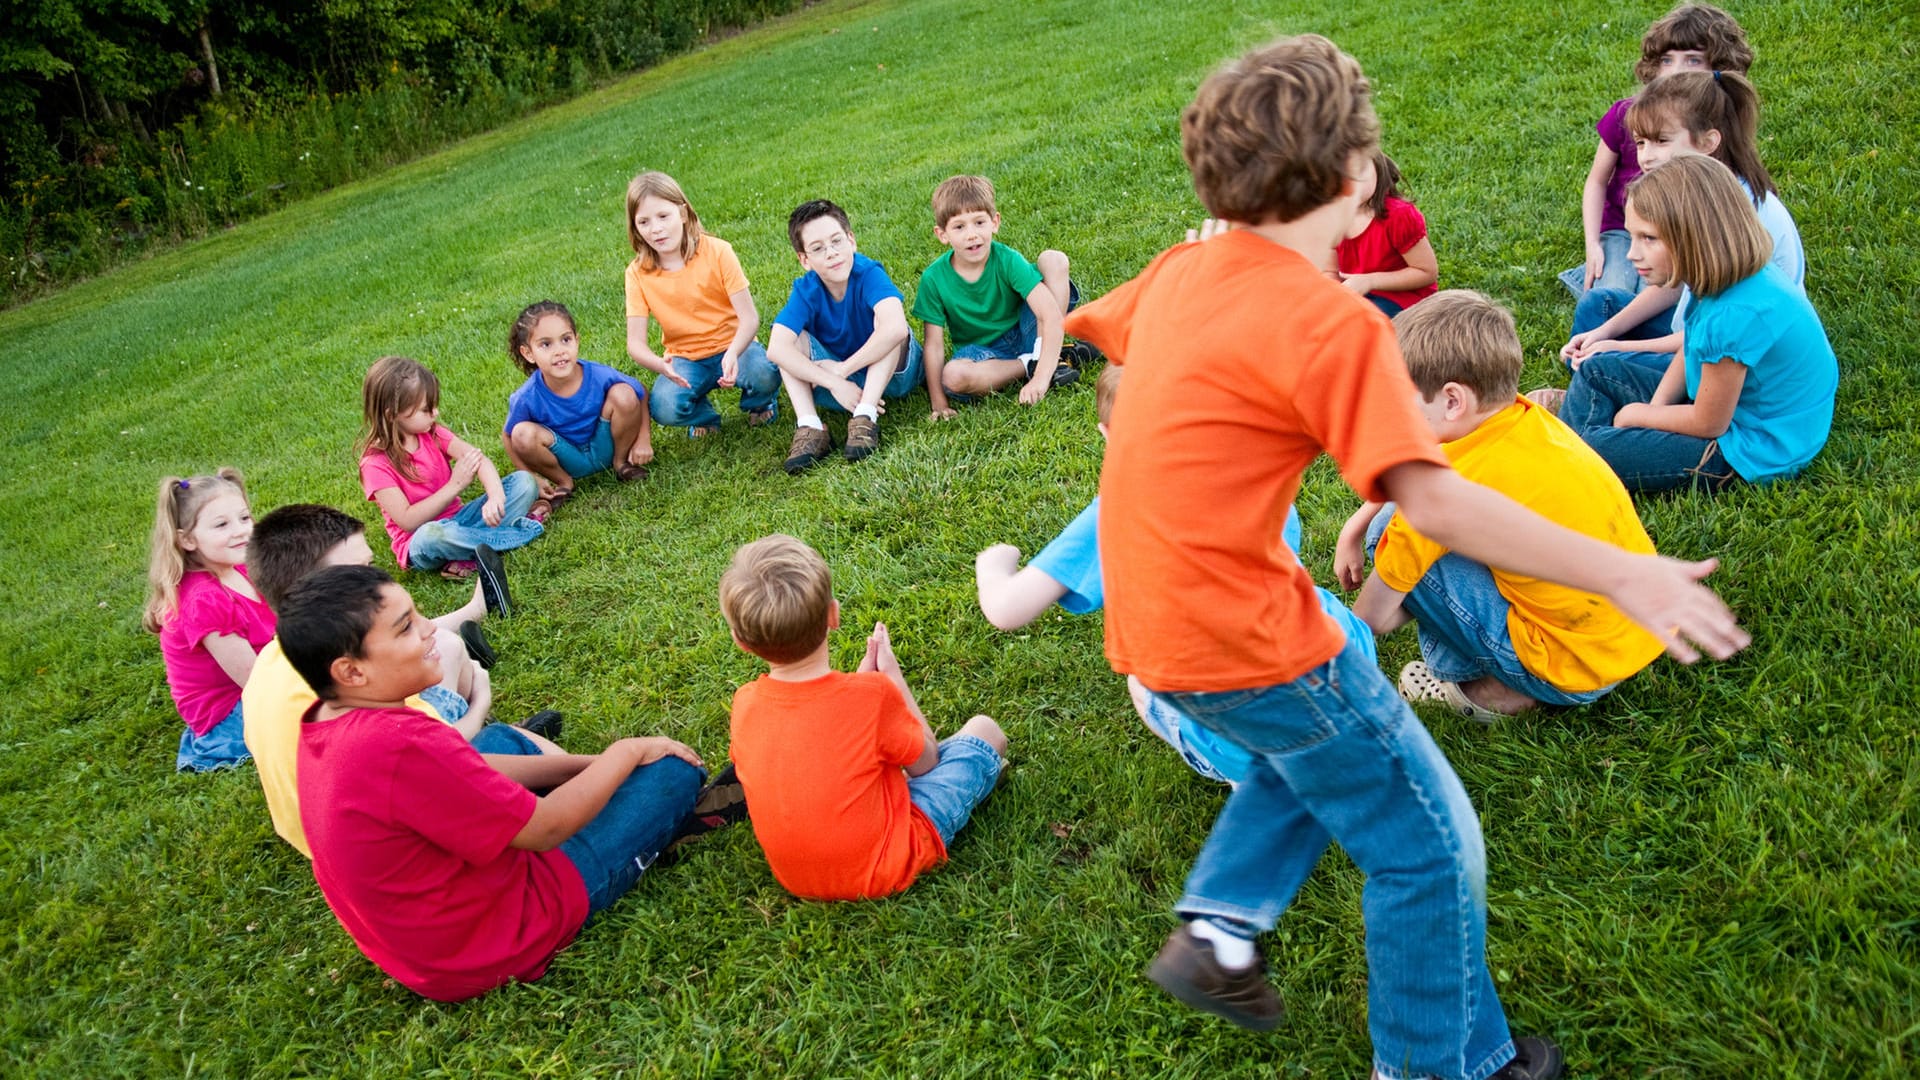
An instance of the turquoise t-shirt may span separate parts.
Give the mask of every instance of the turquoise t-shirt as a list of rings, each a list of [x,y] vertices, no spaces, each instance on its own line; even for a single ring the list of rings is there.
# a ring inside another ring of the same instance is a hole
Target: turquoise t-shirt
[[[1812,304],[1777,267],[1770,265],[1712,297],[1696,297],[1685,317],[1684,367],[1688,396],[1697,397],[1702,364],[1733,361],[1748,369],[1729,429],[1718,441],[1722,454],[1744,480],[1756,485],[1798,473],[1815,457],[1829,436],[1835,404],[1838,374],[1836,357]]]
[[[952,346],[992,343],[1015,326],[1028,295],[1044,280],[1035,266],[1012,248],[994,240],[979,281],[965,282],[952,267],[952,251],[944,253],[922,273],[912,313],[926,324],[944,327]]]

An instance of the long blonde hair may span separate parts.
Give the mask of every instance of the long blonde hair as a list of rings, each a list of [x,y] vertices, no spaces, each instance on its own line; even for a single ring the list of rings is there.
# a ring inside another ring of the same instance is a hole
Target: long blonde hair
[[[179,585],[187,570],[199,568],[198,556],[179,547],[180,534],[191,531],[205,507],[216,498],[230,494],[246,497],[242,476],[236,468],[224,467],[212,474],[189,477],[168,476],[160,480],[157,491],[155,522],[151,537],[148,597],[143,614],[143,624],[148,631],[158,633],[173,616],[178,608]]]
[[[356,459],[373,450],[382,451],[401,476],[409,480],[418,480],[419,476],[405,448],[406,434],[399,426],[399,417],[417,408],[437,409],[440,397],[440,383],[432,371],[413,359],[400,356],[387,356],[375,361],[363,381],[363,427],[355,448]]]

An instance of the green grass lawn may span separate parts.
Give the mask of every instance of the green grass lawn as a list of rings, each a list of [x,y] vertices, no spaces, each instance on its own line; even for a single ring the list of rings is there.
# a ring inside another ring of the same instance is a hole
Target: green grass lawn
[[[851,665],[865,624],[884,619],[937,727],[988,711],[1011,733],[1016,763],[939,871],[893,901],[833,906],[793,901],[773,881],[748,830],[733,830],[644,882],[557,960],[547,978],[456,1007],[419,1000],[363,960],[324,906],[305,862],[273,836],[253,774],[174,776],[175,717],[155,640],[138,627],[154,481],[162,474],[242,466],[259,512],[292,501],[330,501],[375,522],[351,458],[361,373],[384,352],[418,356],[441,375],[448,423],[490,446],[518,374],[502,351],[511,315],[542,296],[574,307],[589,358],[623,363],[623,185],[642,167],[678,176],[710,230],[736,244],[769,321],[795,272],[783,221],[797,201],[827,195],[849,208],[861,244],[907,286],[937,253],[926,197],[955,171],[991,174],[1014,247],[1063,247],[1091,294],[1127,279],[1199,214],[1177,148],[1177,112],[1217,62],[1280,33],[1319,30],[1359,57],[1375,80],[1386,138],[1431,226],[1444,283],[1488,290],[1517,311],[1533,383],[1550,381],[1572,305],[1552,274],[1580,257],[1578,199],[1600,112],[1630,89],[1638,33],[1663,4],[1220,3],[826,3],[433,157],[0,315],[9,350],[0,625],[0,923],[0,1070],[16,1075],[1363,1076],[1368,1058],[1358,872],[1330,855],[1265,947],[1292,1015],[1279,1033],[1259,1037],[1185,1011],[1140,977],[1223,793],[1191,775],[1139,725],[1100,653],[1100,620],[1050,615],[1022,634],[994,633],[974,608],[971,556],[997,540],[1036,550],[1095,493],[1100,449],[1085,388],[1024,408],[1005,397],[930,425],[923,397],[893,406],[878,457],[785,477],[786,424],[697,443],[666,431],[646,485],[588,481],[545,539],[510,559],[523,614],[492,625],[500,713],[563,708],[572,749],[659,731],[721,757],[730,691],[759,668],[729,643],[713,590],[733,546],[773,530],[796,532],[827,554],[847,620],[835,656]],[[1737,4],[1758,54],[1765,154],[1806,239],[1810,285],[1844,372],[1833,441],[1804,477],[1769,490],[1644,501],[1643,514],[1663,551],[1724,560],[1714,580],[1756,639],[1733,661],[1688,669],[1664,660],[1594,708],[1485,726],[1427,715],[1482,812],[1490,857],[1490,959],[1516,1030],[1557,1036],[1579,1076],[1907,1076],[1920,1062],[1920,763],[1911,715],[1920,691],[1920,391],[1915,390],[1920,16],[1898,3]],[[1302,492],[1309,565],[1328,582],[1333,535],[1355,500],[1323,464]],[[412,574],[423,609],[454,607],[462,589]],[[1416,653],[1405,632],[1382,643],[1389,671]]]

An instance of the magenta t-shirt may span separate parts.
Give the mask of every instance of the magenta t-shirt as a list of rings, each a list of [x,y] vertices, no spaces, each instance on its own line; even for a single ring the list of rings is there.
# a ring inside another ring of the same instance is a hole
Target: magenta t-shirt
[[[169,687],[183,721],[197,735],[204,735],[232,712],[242,693],[242,685],[235,683],[204,646],[205,638],[221,633],[245,638],[256,653],[274,638],[276,619],[265,603],[230,590],[208,570],[187,571],[180,582],[177,609],[161,630],[160,641]]]
[[[1637,148],[1626,122],[1626,114],[1635,99],[1627,98],[1616,102],[1595,126],[1601,142],[1618,155],[1618,161],[1605,189],[1605,198],[1600,226],[1601,231],[1624,229],[1624,209],[1627,186],[1642,173],[1637,160]]]
[[[536,795],[490,767],[454,728],[411,708],[352,710],[330,721],[313,720],[318,703],[303,718],[296,770],[301,820],[311,848],[314,876],[331,910],[366,956],[400,983],[431,999],[454,1001],[476,996],[511,979],[538,980],[553,955],[571,941],[589,914],[589,898],[579,871],[561,850],[523,851],[510,844],[536,811]]]
[[[419,480],[410,480],[404,477],[383,451],[371,450],[360,460],[360,471],[364,493],[371,502],[377,491],[396,486],[409,504],[416,503],[436,492],[451,479],[451,466],[448,447],[455,437],[444,425],[436,424],[432,430],[416,439],[416,448],[408,457]],[[403,529],[382,509],[383,520],[397,564],[406,569],[411,533]],[[454,515],[462,504],[457,496],[435,520],[443,520]]]
[[[1341,241],[1337,248],[1338,269],[1345,274],[1388,272],[1404,269],[1409,266],[1402,254],[1428,234],[1423,214],[1411,203],[1398,197],[1388,196],[1384,215],[1375,217],[1360,235]],[[1403,309],[1437,291],[1437,282],[1431,282],[1419,289],[1408,291],[1375,290],[1374,294],[1396,303]]]

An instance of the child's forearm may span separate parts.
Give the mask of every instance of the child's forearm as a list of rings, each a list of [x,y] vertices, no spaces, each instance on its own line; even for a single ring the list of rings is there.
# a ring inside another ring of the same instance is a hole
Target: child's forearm
[[[1613,339],[1640,326],[1655,315],[1675,305],[1680,295],[1680,289],[1663,286],[1647,285],[1620,310],[1591,332],[1595,340]]]
[[[483,760],[496,771],[522,785],[531,789],[547,789],[557,787],[572,779],[596,760],[598,755],[553,754],[531,755],[482,754]]]
[[[487,498],[495,501],[504,508],[506,499],[502,480],[495,464],[489,458],[484,460],[479,469],[479,474],[483,490]]]
[[[1405,595],[1384,584],[1377,572],[1368,576],[1351,610],[1368,626],[1376,636],[1383,636],[1405,625],[1412,618],[1404,604]]]
[[[258,655],[245,637],[234,634],[212,634],[202,639],[203,645],[225,674],[238,686],[245,687]]]
[[[1375,272],[1367,275],[1370,292],[1409,291],[1421,288],[1437,280],[1437,272],[1411,266],[1399,270]]]
[[[670,739],[657,738],[623,739],[614,743],[577,773],[540,799],[532,817],[512,841],[512,846],[524,850],[551,850],[575,834],[602,810],[617,789],[635,769],[666,756],[676,756],[697,766],[700,762],[690,749]]]
[[[843,375],[849,375],[867,368],[898,351],[909,339],[910,329],[902,316],[896,324],[884,323],[876,318],[874,331],[865,343],[842,363]]]
[[[1025,627],[1066,594],[1066,588],[1049,575],[1030,566],[1019,568],[1020,551],[1010,545],[997,545],[981,552],[976,558],[976,576],[978,599],[983,614],[990,624],[1003,631],[1013,631]]]
[[[931,411],[936,414],[948,412],[949,408],[942,380],[945,362],[944,328],[933,324],[926,324],[924,328],[925,340],[923,360],[926,386],[929,395]]]

